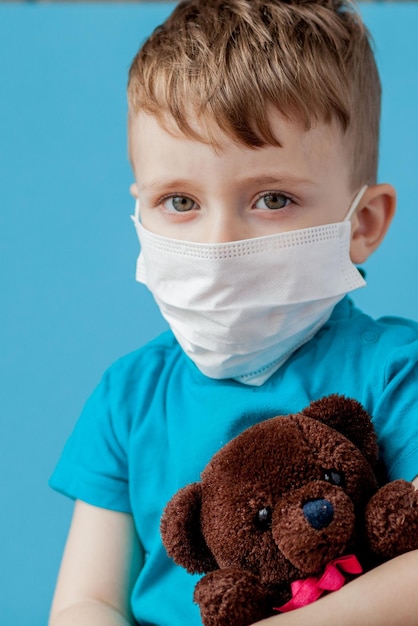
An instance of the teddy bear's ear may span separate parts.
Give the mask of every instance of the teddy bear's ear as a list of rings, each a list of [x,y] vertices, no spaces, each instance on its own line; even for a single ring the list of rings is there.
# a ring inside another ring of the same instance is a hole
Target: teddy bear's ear
[[[302,414],[322,422],[338,431],[350,440],[363,454],[373,467],[377,462],[378,458],[378,450],[377,439],[370,416],[362,405],[357,400],[334,394],[312,402],[307,408],[302,411]]]
[[[160,530],[163,542],[169,556],[178,564],[186,568],[189,573],[206,573],[219,568],[208,547],[201,531],[201,483],[192,483],[178,491],[168,503],[162,515]]]

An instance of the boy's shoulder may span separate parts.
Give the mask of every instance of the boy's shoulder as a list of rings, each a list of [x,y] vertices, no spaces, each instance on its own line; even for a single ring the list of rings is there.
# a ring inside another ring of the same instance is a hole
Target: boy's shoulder
[[[345,297],[336,307],[333,314],[330,319],[330,326],[335,325],[340,328],[349,332],[370,333],[365,336],[362,333],[362,338],[371,341],[381,338],[389,341],[399,341],[400,339],[407,342],[412,342],[418,339],[418,322],[411,319],[395,316],[388,315],[377,318],[372,317],[358,308],[349,297]]]
[[[88,399],[83,410],[83,414],[93,415],[95,419],[101,419],[100,415],[109,413],[110,418],[121,427],[124,425],[130,427],[133,409],[147,405],[159,389],[163,389],[169,382],[172,371],[176,369],[184,357],[179,345],[170,330],[162,334],[141,347],[115,360],[103,373],[94,390]]]
[[[384,316],[376,319],[365,313],[355,306],[350,298],[346,297],[343,301],[339,303],[329,321],[325,326],[323,336],[318,340],[323,352],[330,352],[330,358],[336,354],[344,354],[360,368],[362,363],[366,369],[369,365],[377,371],[385,371],[385,368],[408,363],[413,364],[418,362],[418,322],[405,318],[393,316]]]
[[[136,377],[139,373],[143,376],[150,372],[155,372],[156,369],[160,371],[181,357],[182,351],[171,330],[168,330],[136,349],[120,357],[109,366],[105,372],[105,376],[120,377],[132,376]]]

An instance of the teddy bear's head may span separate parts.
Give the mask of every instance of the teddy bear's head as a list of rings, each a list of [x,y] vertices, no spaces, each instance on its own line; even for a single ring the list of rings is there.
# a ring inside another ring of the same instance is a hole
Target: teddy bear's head
[[[249,571],[265,585],[275,585],[318,573],[330,560],[355,550],[358,539],[357,529],[367,501],[378,488],[373,466],[377,463],[378,449],[370,418],[359,402],[339,396],[330,396],[313,403],[299,414],[275,417],[249,428],[222,448],[212,459],[202,473],[201,480],[180,490],[167,505],[161,524],[163,541],[170,556],[191,573],[204,573],[232,566]]]

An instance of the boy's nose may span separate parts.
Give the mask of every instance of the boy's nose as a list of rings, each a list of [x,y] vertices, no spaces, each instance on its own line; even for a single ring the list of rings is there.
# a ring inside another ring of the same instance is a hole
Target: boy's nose
[[[250,238],[251,235],[245,225],[237,218],[233,216],[229,216],[225,218],[212,219],[208,225],[207,223],[204,235],[206,243],[226,243]]]

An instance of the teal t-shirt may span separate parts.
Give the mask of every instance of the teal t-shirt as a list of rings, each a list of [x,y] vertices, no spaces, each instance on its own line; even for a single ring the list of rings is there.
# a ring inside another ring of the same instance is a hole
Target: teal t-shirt
[[[189,575],[167,558],[160,539],[159,522],[164,506],[176,491],[188,483],[199,479],[200,472],[218,449],[243,430],[256,422],[278,415],[298,412],[314,400],[334,392],[358,399],[372,415],[381,450],[390,478],[413,479],[418,473],[418,324],[398,318],[385,318],[375,321],[355,308],[347,297],[336,306],[330,319],[312,340],[297,350],[279,370],[260,387],[247,386],[232,380],[215,380],[205,377],[183,352],[170,331],[144,347],[124,357],[111,366],[88,401],[50,481],[52,487],[65,494],[96,506],[132,513],[145,556],[145,562],[135,586],[132,599],[133,612],[139,624],[166,626],[201,625],[198,608],[192,602],[193,589],[199,577]]]

